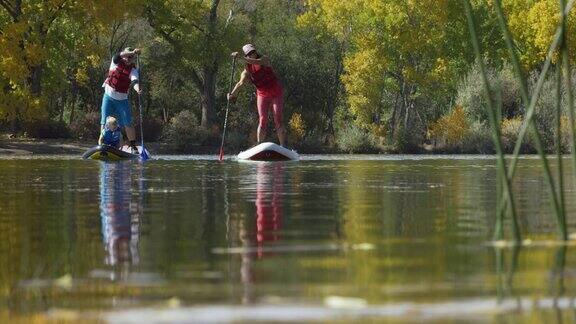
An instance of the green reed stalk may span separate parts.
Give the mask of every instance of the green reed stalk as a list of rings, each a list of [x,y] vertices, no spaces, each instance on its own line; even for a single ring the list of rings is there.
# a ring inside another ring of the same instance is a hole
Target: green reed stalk
[[[538,100],[538,96],[532,98],[534,101],[529,100],[527,83],[522,71],[516,49],[502,9],[501,0],[495,0],[495,6],[500,27],[503,33],[512,62],[513,67],[520,83],[520,89],[522,100],[529,109],[532,114],[528,117],[528,112],[522,127],[514,150],[513,163],[514,167],[518,159],[520,146],[526,132],[528,124],[534,136],[535,144],[543,169],[546,182],[549,188],[552,205],[555,214],[560,235],[563,240],[567,239],[564,216],[560,208],[556,192],[556,188],[552,177],[549,165],[542,143],[541,137],[535,121],[532,117],[535,104]],[[541,75],[544,80],[546,75],[543,70]],[[513,179],[513,174],[510,178]]]
[[[490,86],[485,66],[483,62],[476,29],[473,18],[472,9],[469,0],[463,0],[464,4],[472,42],[475,53],[480,67],[484,85],[485,95],[487,99],[489,119],[493,130],[493,139],[497,155],[498,167],[503,176],[502,181],[506,199],[510,201],[509,208],[513,222],[513,234],[516,242],[520,242],[521,238],[520,232],[517,225],[516,212],[509,179],[507,176],[506,165],[503,153],[501,139],[500,129],[494,108],[492,103],[492,99],[490,95]],[[502,224],[497,224],[498,226],[502,226]]]
[[[519,261],[520,251],[521,253],[522,247],[520,246],[514,246],[512,249],[512,254],[511,259],[510,268],[507,275],[507,280],[506,282],[509,293],[512,297],[514,294],[514,277],[518,267]]]
[[[561,92],[562,80],[561,69],[559,65],[555,73],[556,81],[556,146],[556,155],[558,166],[558,197],[560,206],[562,213],[565,217],[566,213],[564,192],[563,169],[562,153],[561,122],[562,111],[561,104]]]
[[[548,50],[546,58],[530,100],[530,104],[527,108],[525,119],[524,123],[523,123],[519,133],[518,140],[516,143],[513,154],[515,158],[513,160],[509,168],[510,172],[509,176],[513,178],[518,159],[517,157],[528,126],[527,121],[533,118],[536,103],[544,84],[547,73],[551,65],[552,58],[560,45],[562,37],[562,25],[559,25],[556,30],[553,41]],[[570,11],[576,2],[576,0],[570,0],[564,11],[565,15]]]
[[[496,288],[497,292],[497,301],[500,305],[504,300],[505,296],[504,283],[504,253],[503,249],[499,247],[494,247],[495,257],[496,274],[497,282]]]
[[[550,67],[552,58],[560,44],[562,33],[562,26],[559,26],[555,33],[554,39],[548,51],[547,56],[531,97],[530,104],[527,109],[525,120],[521,127],[514,151],[515,160],[513,159],[509,169],[509,177],[513,177],[515,173],[515,168],[518,162],[517,157],[528,126],[527,120],[530,120],[533,116],[536,102],[545,81],[545,78]],[[565,13],[569,12],[576,2],[576,0],[570,0],[570,1],[566,8]],[[504,201],[503,205],[499,206],[499,210],[504,209],[506,201]]]
[[[571,145],[573,185],[576,186],[576,138],[574,108],[571,80],[571,67],[569,59],[569,53],[567,37],[567,13],[565,12],[566,6],[565,0],[561,0],[559,1],[561,16],[562,33],[561,42],[562,64],[563,68],[562,68],[566,90],[568,108],[568,112],[570,123],[570,130],[571,134],[570,139]],[[567,238],[566,219],[564,214],[562,228],[563,226],[565,241]]]
[[[558,297],[564,295],[566,289],[564,280],[565,276],[566,266],[566,256],[568,247],[564,245],[564,246],[559,247],[555,254],[554,267],[552,271],[553,279],[557,279],[551,281],[556,285],[553,289],[553,296]]]
[[[505,216],[504,214],[504,210],[500,211],[502,212],[497,212],[496,217],[496,221],[494,233],[494,240],[502,240],[504,237],[504,220]],[[497,200],[497,207],[503,198],[504,194],[503,189],[503,178],[507,175],[502,173],[500,167],[497,170],[497,186],[496,190]],[[497,125],[502,125],[502,97],[501,88],[498,86],[497,91],[496,100],[497,100],[496,105],[497,111],[496,113]]]

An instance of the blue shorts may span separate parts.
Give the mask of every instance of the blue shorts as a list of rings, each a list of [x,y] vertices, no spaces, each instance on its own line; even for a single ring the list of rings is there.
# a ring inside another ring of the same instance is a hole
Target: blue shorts
[[[116,100],[112,98],[105,93],[102,100],[101,113],[101,125],[105,125],[107,116],[113,116],[117,118],[120,127],[131,126],[132,122],[131,111],[128,99],[124,100]]]

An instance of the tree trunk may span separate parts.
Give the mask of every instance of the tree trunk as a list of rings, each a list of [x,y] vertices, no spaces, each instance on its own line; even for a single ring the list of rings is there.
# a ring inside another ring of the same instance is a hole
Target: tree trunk
[[[398,108],[399,94],[397,93],[395,97],[393,108],[392,115],[389,122],[389,131],[388,133],[392,135],[396,133],[396,129],[397,121],[396,122]]]
[[[32,66],[29,71],[28,82],[29,87],[30,85],[31,94],[35,96],[40,96],[42,92],[41,81],[44,67],[42,63],[41,65]]]
[[[335,111],[339,98],[341,87],[341,83],[340,78],[344,69],[343,64],[342,58],[344,54],[344,44],[340,44],[339,54],[336,59],[336,67],[334,75],[332,82],[332,90],[331,97],[328,101],[327,106],[328,127],[328,132],[332,135],[334,135],[334,119]]]
[[[68,92],[65,92],[60,99],[60,100],[55,101],[57,102],[57,105],[59,101],[60,102],[59,113],[59,122],[63,124],[65,109],[68,98]]]
[[[216,96],[215,92],[216,76],[218,69],[218,62],[215,60],[202,67],[203,81],[203,85],[201,90],[202,106],[202,111],[201,126],[205,128],[211,128],[215,121],[215,101]],[[209,16],[208,32],[206,35],[206,43],[209,44],[214,41],[216,33],[217,23],[217,11],[220,1],[221,0],[212,0]]]
[[[201,126],[205,128],[210,128],[215,122],[215,106],[216,102],[215,85],[216,79],[217,65],[215,64],[211,67],[204,67],[203,72],[203,85],[201,93],[202,105],[202,111]]]
[[[69,125],[72,125],[73,122],[75,117],[75,110],[76,102],[78,91],[78,86],[74,79],[72,79],[70,80],[71,86],[72,97],[71,102],[71,110],[69,120]]]

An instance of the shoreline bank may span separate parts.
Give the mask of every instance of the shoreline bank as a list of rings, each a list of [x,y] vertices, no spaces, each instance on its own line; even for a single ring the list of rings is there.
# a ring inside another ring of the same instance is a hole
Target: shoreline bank
[[[40,155],[82,155],[86,150],[98,144],[94,142],[73,139],[46,139],[24,138],[19,137],[11,138],[7,136],[0,136],[0,156],[17,156]],[[206,146],[198,145],[188,152],[180,152],[167,144],[162,142],[149,142],[145,144],[147,148],[152,154],[173,155],[209,155],[218,154],[220,148],[216,146]],[[295,150],[302,154],[347,154],[343,152],[337,152],[337,150],[324,147],[313,150]],[[423,147],[421,152],[411,154],[421,154],[425,155],[436,154],[447,154],[442,152],[434,152],[431,147]],[[398,152],[384,151],[378,152],[374,152],[371,154],[398,154]],[[228,154],[237,154],[240,150],[228,148]]]

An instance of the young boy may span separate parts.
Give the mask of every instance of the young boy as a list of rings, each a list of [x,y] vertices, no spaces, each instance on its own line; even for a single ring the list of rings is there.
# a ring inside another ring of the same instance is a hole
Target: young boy
[[[116,118],[112,116],[107,116],[105,124],[100,135],[98,142],[99,145],[107,145],[119,149],[121,148],[123,143],[123,139],[121,131],[118,126],[118,122]]]

